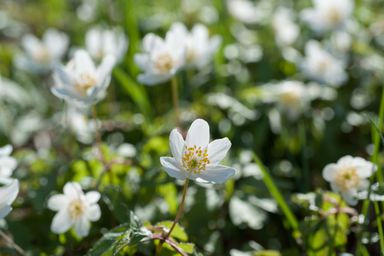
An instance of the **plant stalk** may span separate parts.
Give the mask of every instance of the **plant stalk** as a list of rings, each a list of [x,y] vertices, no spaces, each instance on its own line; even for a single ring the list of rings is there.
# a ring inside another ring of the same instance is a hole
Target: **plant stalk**
[[[181,217],[184,210],[185,201],[189,183],[189,179],[187,178],[185,181],[183,188],[181,202],[180,202],[178,211],[174,220],[171,227],[167,233],[164,237],[162,241],[160,241],[160,242],[156,249],[156,255],[160,256],[162,246],[164,242],[165,241],[169,238],[176,225],[179,221]]]
[[[171,81],[172,91],[172,97],[173,105],[175,116],[175,121],[176,127],[180,127],[180,111],[179,107],[178,90],[178,84],[176,76],[173,76]]]
[[[23,249],[13,241],[13,239],[11,238],[1,230],[0,231],[0,235],[6,242],[8,244],[15,249],[18,253],[18,254],[23,255],[25,255],[25,253]]]

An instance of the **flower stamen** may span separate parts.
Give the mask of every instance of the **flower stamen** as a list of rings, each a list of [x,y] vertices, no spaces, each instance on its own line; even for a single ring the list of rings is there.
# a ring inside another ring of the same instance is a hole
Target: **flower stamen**
[[[358,187],[358,186],[360,182],[360,178],[355,167],[348,167],[341,169],[336,175],[335,181],[336,185],[340,188],[341,191],[348,191],[349,189]]]
[[[195,144],[193,147],[189,147],[185,146],[184,154],[183,155],[182,160],[182,164],[185,170],[187,170],[187,171],[195,174],[199,174],[206,169],[206,167],[210,162],[208,158],[208,152],[207,148],[203,149],[199,145],[199,148]]]

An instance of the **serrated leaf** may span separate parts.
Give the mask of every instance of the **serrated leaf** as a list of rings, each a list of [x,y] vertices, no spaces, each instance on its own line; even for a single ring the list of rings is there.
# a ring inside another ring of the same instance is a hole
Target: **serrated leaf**
[[[103,255],[109,251],[112,255],[118,255],[119,252],[127,246],[137,246],[139,243],[144,242],[149,238],[149,231],[143,228],[142,224],[137,216],[132,212],[130,212],[130,219],[129,223],[126,223],[119,226],[104,234],[103,236],[87,254],[89,256]]]

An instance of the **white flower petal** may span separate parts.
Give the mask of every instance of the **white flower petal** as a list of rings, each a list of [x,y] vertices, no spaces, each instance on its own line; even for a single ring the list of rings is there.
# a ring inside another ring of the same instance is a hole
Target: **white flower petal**
[[[140,74],[138,77],[138,81],[143,84],[148,85],[154,85],[168,81],[171,77],[171,75],[169,74],[163,74],[147,73],[143,73],[145,74]]]
[[[0,220],[7,216],[11,211],[12,209],[10,206],[6,205],[5,206],[1,206],[0,209]]]
[[[161,157],[160,160],[161,164],[165,169],[168,174],[172,177],[178,179],[185,179],[186,177],[185,173],[182,169],[181,171],[175,159],[170,157]]]
[[[105,80],[110,80],[111,72],[116,62],[116,61],[115,57],[111,55],[107,55],[107,56],[103,58],[103,60],[99,66],[97,70],[98,80],[100,82],[107,81]],[[108,87],[108,84],[107,85]]]
[[[7,178],[11,176],[17,165],[17,161],[13,158],[9,157],[5,157],[1,158],[0,156],[0,177],[3,178]]]
[[[7,145],[5,146],[0,148],[0,156],[8,156],[12,153],[13,147],[11,145]]]
[[[89,234],[90,226],[90,222],[86,219],[85,215],[84,217],[80,218],[79,219],[75,221],[74,228],[76,232],[79,237],[84,237],[88,235]]]
[[[93,73],[95,70],[95,66],[91,58],[88,53],[84,50],[77,50],[74,55],[74,58],[73,58],[76,70],[75,68],[75,70],[78,74],[82,74]]]
[[[91,206],[90,206],[86,213],[86,216],[88,220],[92,221],[96,221],[100,219],[101,215],[101,211],[99,205],[95,204]]]
[[[173,129],[170,135],[169,140],[171,152],[174,158],[181,163],[181,160],[185,144],[184,140],[182,136],[178,131],[177,129]]]
[[[16,199],[17,195],[19,192],[19,184],[18,180],[12,180],[12,182],[6,186],[0,188],[0,205],[10,205]]]
[[[66,196],[62,194],[57,194],[59,195],[54,195],[50,197],[47,203],[47,207],[52,210],[55,211],[59,211],[59,210],[67,207],[68,201],[67,197]]]
[[[90,191],[85,194],[86,199],[89,204],[94,204],[98,202],[100,198],[100,193],[96,191]]]
[[[199,174],[194,175],[196,181],[201,182],[206,182],[214,184],[221,184],[234,175],[236,171],[235,169],[230,167],[218,165],[214,166],[210,166],[204,171],[203,171]]]
[[[334,180],[335,175],[337,171],[337,167],[336,164],[328,164],[328,166],[327,164],[323,170],[323,177],[326,181],[330,182]]]
[[[51,231],[57,234],[63,233],[69,230],[74,223],[74,222],[70,217],[67,211],[67,209],[64,209],[60,211],[54,216],[51,226]]]
[[[356,197],[357,195],[358,194],[351,191],[341,192],[343,198],[349,205],[353,206],[357,204],[358,200]]]
[[[81,187],[78,183],[74,182],[69,182],[67,183],[66,183],[63,190],[65,195],[71,199],[74,198],[79,198],[83,193]]]
[[[188,146],[192,146],[196,145],[197,146],[206,147],[209,143],[210,135],[209,126],[207,122],[205,120],[201,119],[196,119],[191,125],[188,131],[186,139],[186,143]]]
[[[223,139],[218,139],[211,142],[208,146],[208,155],[210,162],[210,164],[214,165],[219,163],[222,159],[223,160],[229,150],[231,146],[231,143],[228,138],[221,138]]]

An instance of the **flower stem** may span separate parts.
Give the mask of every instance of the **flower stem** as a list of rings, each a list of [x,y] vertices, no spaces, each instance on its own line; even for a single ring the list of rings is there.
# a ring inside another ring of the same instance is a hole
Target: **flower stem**
[[[163,241],[161,241],[156,249],[156,255],[160,255],[161,249],[164,242],[165,241],[169,238],[173,230],[180,219],[182,215],[184,208],[185,201],[189,183],[189,179],[187,178],[185,181],[183,188],[182,197],[181,202],[180,202],[178,211],[174,220],[171,227],[167,233],[164,237]]]
[[[111,184],[113,180],[113,176],[112,174],[107,166],[107,163],[102,149],[102,145],[101,134],[96,124],[95,133],[95,140],[99,155],[100,158],[103,165],[103,169],[98,180],[96,184],[97,189],[98,188],[101,182],[102,177],[103,177],[106,171],[107,173],[108,171],[110,180]],[[97,122],[97,112],[95,104],[92,108],[92,115],[95,122]]]
[[[380,245],[380,250],[383,254],[384,250],[384,236],[382,222],[382,217],[380,212],[380,208],[378,202],[374,201],[376,202],[373,202],[376,216],[376,220],[378,229]]]
[[[18,254],[22,255],[26,255],[25,254],[24,250],[13,241],[12,238],[11,238],[6,234],[2,231],[0,229],[0,235],[6,242],[7,243],[15,249],[18,253]]]
[[[254,154],[254,159],[256,163],[259,167],[262,173],[264,183],[273,197],[276,201],[282,212],[285,216],[287,220],[293,231],[293,235],[299,242],[300,234],[298,222],[295,216],[285,201],[285,200],[278,189],[274,182],[272,178],[269,174],[265,167],[256,154]]]
[[[180,127],[180,112],[179,107],[178,90],[178,84],[176,76],[173,76],[171,81],[172,89],[172,94],[173,106],[175,115],[175,119],[176,127]]]
[[[384,88],[383,86],[380,104],[379,113],[378,123],[376,127],[373,122],[372,132],[373,132],[372,136],[373,140],[374,148],[371,160],[377,166],[376,176],[378,181],[382,183],[383,179],[381,164],[379,163],[379,159],[380,143],[381,133],[383,129],[384,115]],[[363,203],[361,212],[364,217],[364,221],[362,230],[358,233],[357,238],[357,252],[361,252],[362,248],[361,242],[362,236],[363,231],[365,230],[364,226],[367,225],[368,215],[370,203],[371,186],[374,180],[374,175],[372,175],[370,179],[370,184],[368,190],[367,197]],[[374,204],[375,209],[375,213],[378,214],[380,218],[377,219],[378,223],[378,228],[382,227],[382,220],[380,216],[380,208]]]

